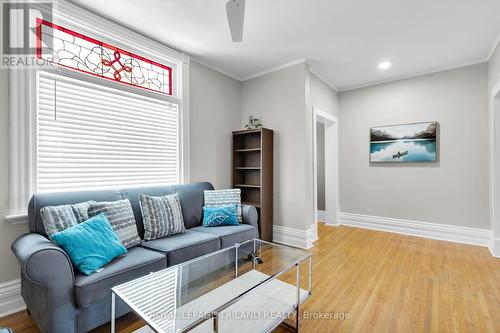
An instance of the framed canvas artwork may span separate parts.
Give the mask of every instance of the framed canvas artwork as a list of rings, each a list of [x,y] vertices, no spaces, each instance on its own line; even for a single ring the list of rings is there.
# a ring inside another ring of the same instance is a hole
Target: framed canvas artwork
[[[425,122],[403,124],[370,128],[370,162],[391,162],[395,163],[414,162],[433,162],[437,161],[438,155],[438,138],[439,124],[435,121]]]

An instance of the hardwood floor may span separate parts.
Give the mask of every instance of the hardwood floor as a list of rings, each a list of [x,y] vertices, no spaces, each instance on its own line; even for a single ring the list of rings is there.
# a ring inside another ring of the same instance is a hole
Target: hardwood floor
[[[313,295],[302,308],[301,332],[500,332],[500,259],[494,259],[486,248],[342,226],[332,227],[320,225],[320,238],[311,251],[313,255]],[[16,333],[38,332],[34,324],[24,311],[0,320],[0,326],[11,326]],[[119,333],[129,333],[143,325],[134,315],[127,315],[118,321]],[[318,316],[322,314],[330,319],[306,319],[305,316]],[[93,332],[109,332],[109,326],[103,326]],[[289,332],[283,328],[278,328],[276,332]],[[303,281],[307,281],[304,270]],[[293,279],[293,274],[287,277]]]

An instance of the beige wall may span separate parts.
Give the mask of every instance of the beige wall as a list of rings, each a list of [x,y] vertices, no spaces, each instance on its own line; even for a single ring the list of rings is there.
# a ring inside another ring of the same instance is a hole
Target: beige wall
[[[481,64],[347,92],[340,93],[340,204],[343,212],[364,214],[479,228],[489,228],[488,195],[488,64]],[[421,121],[434,120],[440,122],[440,161],[436,163],[414,164],[369,164],[369,127],[376,126]]]
[[[312,107],[317,107],[334,115],[338,115],[338,93],[309,71],[308,63],[302,63],[247,81],[243,82],[242,99],[242,121],[246,122],[248,116],[253,115],[261,118],[264,126],[274,130],[275,135],[274,144],[274,224],[302,230],[308,229],[313,223],[314,210],[313,201],[313,129]]]
[[[253,115],[261,118],[264,127],[274,130],[274,224],[304,230],[310,224],[306,223],[306,197],[306,168],[304,159],[305,153],[305,107],[306,103],[305,92],[305,76],[308,69],[306,64],[302,63],[267,75],[243,82],[242,103],[242,122],[246,122],[249,115]]]
[[[311,73],[310,78],[310,93],[311,103],[312,107],[316,107],[335,116],[338,116],[339,110],[339,100],[338,93],[323,81],[315,75]]]
[[[499,43],[496,48],[496,49],[491,58],[489,64],[489,91],[494,88],[497,83],[500,82],[500,43]]]
[[[216,188],[229,188],[231,184],[231,139],[232,131],[240,128],[241,88],[241,83],[225,75],[210,69],[192,60],[190,67],[190,150],[191,182],[200,181],[211,181]]]

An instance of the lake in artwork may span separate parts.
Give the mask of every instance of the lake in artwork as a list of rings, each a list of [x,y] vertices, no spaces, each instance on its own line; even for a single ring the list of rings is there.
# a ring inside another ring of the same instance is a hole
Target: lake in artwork
[[[438,126],[437,122],[427,122],[370,128],[370,162],[433,162],[437,160],[437,136]]]

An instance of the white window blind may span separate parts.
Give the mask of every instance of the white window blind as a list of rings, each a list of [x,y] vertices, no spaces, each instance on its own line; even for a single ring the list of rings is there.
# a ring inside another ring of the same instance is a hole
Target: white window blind
[[[37,81],[37,168],[37,192],[129,187],[144,185],[172,184],[180,182],[179,123],[179,105],[168,99],[120,90],[85,80],[39,71]]]

